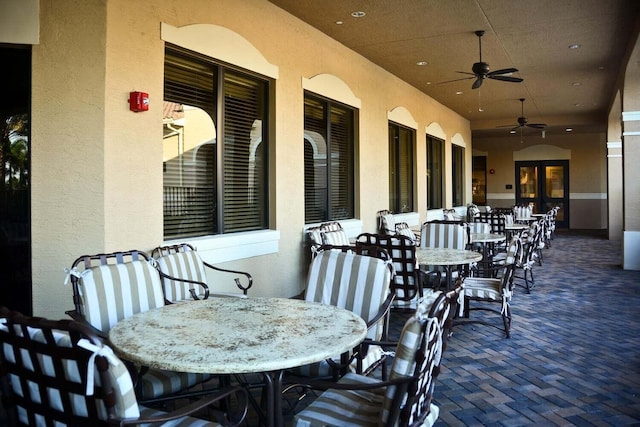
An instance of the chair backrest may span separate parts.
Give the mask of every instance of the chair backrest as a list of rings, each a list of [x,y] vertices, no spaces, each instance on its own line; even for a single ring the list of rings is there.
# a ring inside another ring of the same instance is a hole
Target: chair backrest
[[[180,244],[157,247],[152,252],[152,256],[156,261],[162,276],[162,281],[165,297],[168,301],[173,302],[196,299],[207,299],[209,292],[205,267],[203,261],[193,246],[189,244]],[[189,281],[187,282],[176,279],[185,279]]]
[[[412,240],[414,244],[418,244],[417,238],[414,232],[413,231],[406,222],[397,222],[395,228],[395,234],[397,235],[401,235],[407,237]]]
[[[417,270],[416,247],[413,241],[409,238],[405,236],[399,235],[394,236],[383,234],[361,233],[356,240],[356,247],[362,244],[371,245],[376,245],[385,249],[387,253],[391,256],[395,273],[391,285],[391,289],[395,296],[394,304],[401,305],[414,299],[421,296],[422,290],[418,282],[416,275]]]
[[[390,260],[385,261],[375,257],[357,254],[351,251],[320,250],[312,261],[309,269],[305,294],[305,300],[327,304],[347,309],[359,315],[367,323],[374,319],[385,302],[390,292],[391,275]],[[382,336],[385,325],[380,321],[376,327],[368,331],[367,338],[379,340]]]
[[[422,226],[420,247],[465,249],[469,241],[469,229],[465,222],[458,222],[450,223],[442,221],[425,222]]]
[[[151,263],[148,255],[141,251],[133,251],[81,256],[73,262],[69,275],[73,289],[73,296],[76,312],[83,317],[91,325],[101,332],[106,333],[119,321],[136,313],[163,306],[165,300],[159,273]]]
[[[477,222],[485,222],[490,224],[492,233],[504,234],[505,230],[506,220],[504,214],[493,212],[481,212],[475,220]]]
[[[490,224],[483,222],[471,222],[467,224],[469,225],[470,233],[481,234],[487,234],[491,233],[491,228]]]
[[[349,239],[341,224],[336,221],[322,223],[318,226],[309,228],[307,232],[311,240],[314,245],[350,245]]]
[[[93,425],[98,426],[109,425],[107,419],[139,418],[140,414],[131,377],[124,363],[84,324],[70,320],[56,321],[27,317],[0,307],[0,374],[5,375],[11,394],[5,400],[12,403],[11,416],[17,418],[21,425]]]
[[[388,210],[381,210],[377,212],[378,224],[378,232],[381,234],[395,234],[396,230],[396,222],[392,213]]]
[[[445,220],[449,220],[453,221],[462,219],[457,213],[455,209],[443,209],[443,219]]]
[[[399,418],[399,422],[392,425],[432,425],[424,422],[431,414],[433,393],[435,381],[438,375],[443,345],[443,330],[440,326],[440,320],[436,317],[428,317],[429,308],[420,304],[414,315],[404,325],[390,370],[389,381],[398,378],[414,377],[406,387],[392,385],[388,386],[384,398],[381,425],[390,425],[389,421]],[[438,300],[446,306],[448,300]],[[443,312],[448,312],[449,308],[443,307]]]
[[[480,213],[480,210],[476,204],[472,203],[467,205],[467,214],[466,219],[467,217],[467,222],[473,222],[475,217]]]

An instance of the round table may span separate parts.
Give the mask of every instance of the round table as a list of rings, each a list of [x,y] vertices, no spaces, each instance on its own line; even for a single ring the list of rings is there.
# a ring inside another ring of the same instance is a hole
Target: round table
[[[451,290],[452,286],[451,280],[453,267],[468,265],[482,260],[483,255],[479,252],[461,249],[443,248],[420,247],[416,249],[416,259],[419,265],[435,265],[444,267],[446,272],[446,288]]]
[[[184,372],[219,374],[263,373],[267,384],[268,400],[267,413],[270,425],[282,425],[281,396],[283,370],[320,361],[350,350],[365,339],[367,328],[365,322],[353,312],[333,306],[295,299],[267,298],[212,297],[208,299],[174,304],[135,314],[119,322],[110,330],[109,339],[116,353],[124,359],[154,368]]]
[[[492,257],[491,253],[494,245],[505,240],[506,236],[502,234],[494,233],[471,233],[470,237],[471,239],[471,243],[477,243],[481,244],[482,248],[481,248],[483,257],[482,260],[483,267],[482,270],[484,272],[483,276],[487,274],[492,263]]]

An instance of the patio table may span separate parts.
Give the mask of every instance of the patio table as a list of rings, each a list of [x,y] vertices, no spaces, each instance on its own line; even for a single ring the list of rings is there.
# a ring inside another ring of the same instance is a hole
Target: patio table
[[[461,249],[445,248],[419,247],[416,250],[416,258],[419,265],[435,265],[444,267],[446,274],[446,290],[452,289],[452,268],[471,264],[480,261],[483,256],[481,253],[474,251]]]
[[[367,329],[365,322],[353,312],[333,306],[293,299],[268,298],[213,297],[209,299],[169,305],[136,314],[117,323],[109,332],[109,339],[116,353],[124,359],[149,367],[186,372],[220,374],[263,373],[266,382],[267,396],[266,416],[268,426],[283,426],[281,401],[283,370],[320,361],[350,350],[365,339]]]

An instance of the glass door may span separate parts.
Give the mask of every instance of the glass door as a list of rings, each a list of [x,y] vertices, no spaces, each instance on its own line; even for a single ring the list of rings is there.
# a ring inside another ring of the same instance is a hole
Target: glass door
[[[516,161],[516,205],[525,205],[532,204],[534,213],[545,213],[555,206],[560,207],[555,225],[559,228],[568,228],[569,220],[569,162],[565,159],[555,161]]]

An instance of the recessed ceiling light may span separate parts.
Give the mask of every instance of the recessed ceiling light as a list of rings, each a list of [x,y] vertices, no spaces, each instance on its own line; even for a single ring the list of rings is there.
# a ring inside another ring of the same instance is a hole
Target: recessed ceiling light
[[[355,11],[351,13],[351,16],[355,18],[360,18],[365,16],[366,14],[365,12],[361,11]]]
[[[511,130],[510,133],[510,134],[514,134],[517,132],[515,130]]]
[[[565,131],[567,132],[571,132],[574,130],[571,128],[566,128]]]
[[[464,92],[461,91],[458,91],[457,90],[456,95],[460,95]]]
[[[570,49],[578,49],[582,46],[579,44],[572,44],[567,47]]]
[[[578,103],[575,103],[574,106],[576,107],[578,107],[582,104]]]
[[[427,84],[425,85],[429,85],[433,84],[429,81],[425,83]]]
[[[603,66],[599,66],[598,69],[601,70],[605,70],[605,67]]]
[[[573,82],[572,85],[575,86],[581,86],[581,83],[579,82]]]
[[[342,25],[344,22],[340,20],[339,20],[335,22],[335,24],[340,25]]]
[[[415,63],[417,64],[415,65],[420,66],[425,66],[429,63],[426,61],[419,61]]]

